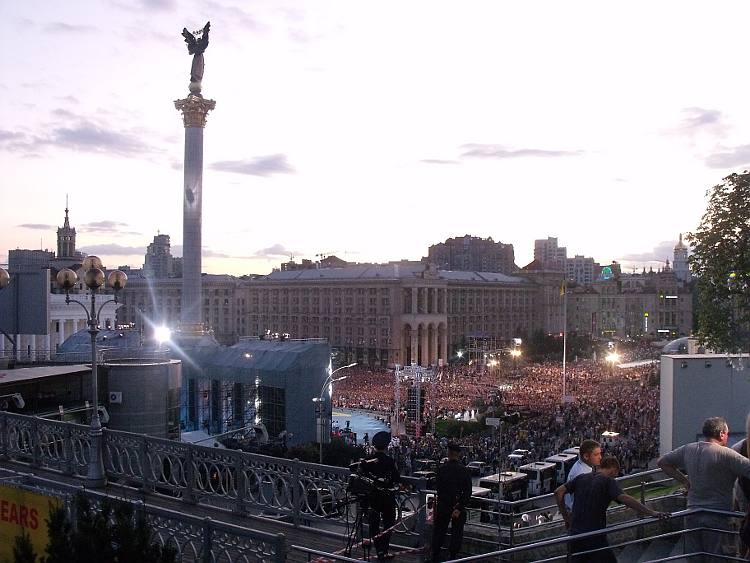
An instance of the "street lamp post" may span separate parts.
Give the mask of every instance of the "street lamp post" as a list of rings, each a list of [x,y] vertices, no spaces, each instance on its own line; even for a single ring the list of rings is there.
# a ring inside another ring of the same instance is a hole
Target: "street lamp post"
[[[325,380],[318,397],[312,400],[318,404],[318,410],[319,414],[318,418],[319,422],[319,463],[323,464],[323,438],[324,434],[323,413],[324,394],[327,386],[339,381],[345,380],[348,376],[344,376],[334,379],[333,375],[339,371],[355,366],[358,362],[353,362],[353,363],[340,367],[332,371]],[[329,424],[328,431],[330,435],[330,426]]]
[[[511,349],[510,353],[512,357],[513,367],[513,376],[516,377],[518,376],[517,370],[517,366],[518,358],[521,356],[522,352],[518,348],[514,347],[515,348]]]
[[[11,282],[11,277],[8,271],[0,267],[0,290],[5,289]],[[18,356],[17,343],[16,339],[12,337],[4,331],[0,329],[0,333],[6,337],[11,344],[13,356],[13,359],[15,362]]]
[[[78,281],[78,276],[72,269],[64,268],[57,274],[57,282],[66,294],[66,304],[73,302],[78,304],[86,311],[88,329],[91,339],[91,351],[93,410],[90,426],[91,448],[88,470],[87,481],[88,486],[94,488],[103,487],[106,483],[106,478],[103,461],[102,430],[98,402],[98,381],[97,350],[96,337],[99,332],[99,316],[104,306],[112,302],[117,303],[117,292],[123,288],[127,281],[127,275],[119,270],[112,271],[107,278],[107,282],[114,291],[114,297],[104,302],[96,309],[96,294],[98,289],[104,285],[105,279],[101,260],[95,256],[89,256],[84,259],[82,267],[84,271],[83,280],[90,292],[90,310],[84,302],[69,298],[69,293]]]

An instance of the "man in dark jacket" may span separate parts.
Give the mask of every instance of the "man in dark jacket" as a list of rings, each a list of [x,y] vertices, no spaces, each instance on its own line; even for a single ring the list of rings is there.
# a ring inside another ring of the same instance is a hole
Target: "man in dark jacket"
[[[432,543],[432,562],[440,561],[440,551],[450,523],[451,526],[451,537],[449,547],[450,560],[456,558],[461,546],[466,518],[467,505],[471,497],[472,487],[470,471],[460,462],[461,452],[460,446],[451,442],[448,446],[448,461],[439,467],[437,471],[436,482],[437,500],[433,516],[434,523]]]
[[[571,481],[559,486],[554,493],[559,510],[571,535],[579,534],[606,528],[606,514],[609,504],[613,501],[624,504],[642,515],[663,518],[669,517],[668,513],[657,512],[647,507],[623,492],[615,478],[619,473],[620,468],[618,460],[613,457],[606,457],[601,460],[598,472],[580,474]],[[617,559],[609,549],[606,534],[597,536],[570,542],[570,548],[574,556],[572,560],[577,563],[616,563]],[[564,501],[565,493],[575,493],[575,499],[571,513]],[[599,550],[589,554],[575,555],[589,550]]]
[[[368,498],[369,509],[368,520],[369,533],[376,551],[379,562],[387,557],[391,533],[388,529],[394,525],[396,520],[396,504],[394,488],[401,482],[399,471],[393,459],[387,453],[387,448],[391,440],[389,432],[382,431],[375,434],[372,439],[372,444],[376,452],[361,462],[361,470],[363,474],[373,479],[375,483],[375,488]],[[384,533],[380,532],[381,519]]]

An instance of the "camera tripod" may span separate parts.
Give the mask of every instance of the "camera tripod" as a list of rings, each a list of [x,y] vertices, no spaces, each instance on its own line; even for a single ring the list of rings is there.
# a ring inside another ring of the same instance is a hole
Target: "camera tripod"
[[[351,557],[352,551],[356,548],[358,544],[362,546],[363,550],[363,559],[369,562],[371,545],[369,538],[365,540],[364,533],[364,522],[369,512],[369,508],[365,499],[354,497],[348,502],[355,505],[355,518],[350,529],[348,516],[350,512],[347,512],[347,532],[346,537],[347,541],[344,553],[347,557]]]

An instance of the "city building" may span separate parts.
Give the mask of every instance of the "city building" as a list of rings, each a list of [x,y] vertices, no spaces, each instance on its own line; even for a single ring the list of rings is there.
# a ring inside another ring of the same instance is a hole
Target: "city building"
[[[670,339],[691,334],[693,322],[693,309],[692,286],[679,280],[667,261],[666,266],[656,272],[652,270],[638,274],[622,274],[617,263],[602,268],[599,278],[589,285],[569,285],[567,299],[567,325],[568,331],[593,337],[646,337],[660,339]]]
[[[154,238],[152,243],[148,245],[145,257],[145,262],[143,268],[143,274],[149,278],[164,278],[181,277],[182,272],[181,270],[182,262],[181,258],[174,258],[171,254],[170,239],[169,235],[157,234]]]
[[[430,246],[425,260],[436,264],[439,270],[490,272],[513,274],[518,269],[515,263],[514,250],[513,245],[494,241],[491,237],[485,239],[468,235],[461,237],[449,238],[444,243],[440,243]]]
[[[595,262],[593,258],[580,255],[576,255],[572,258],[567,258],[565,263],[566,265],[566,279],[570,281],[574,281],[578,284],[583,285],[589,285],[593,283],[597,276],[600,270],[600,265]]]
[[[341,259],[333,255],[322,256],[319,261],[313,261],[309,259],[302,259],[300,264],[291,259],[287,262],[281,264],[279,269],[283,271],[291,270],[344,267],[350,264],[346,261]]]
[[[692,280],[689,268],[688,257],[688,247],[683,243],[682,234],[680,232],[678,244],[674,247],[673,264],[673,269],[678,280],[686,283]]]
[[[557,332],[562,330],[559,290],[562,280],[560,273],[525,272],[523,276],[508,276],[497,273],[444,271],[421,263],[378,265],[351,265],[346,267],[275,271],[265,276],[240,279],[229,276],[203,275],[203,322],[219,342],[231,344],[243,336],[261,335],[268,331],[297,338],[324,338],[350,361],[383,366],[416,362],[422,365],[437,364],[438,360],[446,360],[473,334],[483,333],[499,340],[528,336],[534,331]],[[117,320],[121,324],[142,325],[141,317],[150,324],[176,326],[180,311],[180,285],[178,280],[132,277],[123,291]]]
[[[64,225],[57,229],[57,254],[44,250],[34,250],[18,249],[9,251],[9,274],[18,276],[46,269],[49,280],[49,290],[45,303],[48,328],[46,332],[38,334],[13,334],[17,354],[22,358],[42,360],[54,358],[58,347],[71,335],[86,328],[86,312],[80,307],[74,304],[68,305],[64,294],[59,293],[54,278],[57,272],[66,266],[78,270],[85,257],[76,247],[76,229],[70,225],[68,208],[66,203]],[[103,304],[100,316],[103,326],[112,329],[115,325],[117,304],[113,303]],[[0,357],[13,355],[14,349],[10,338],[0,336]],[[83,279],[70,293],[84,293]],[[25,305],[19,302],[20,311]],[[19,277],[16,283],[22,283]],[[109,291],[103,287],[102,292]],[[12,290],[11,285],[7,290]]]
[[[181,312],[182,280],[178,278],[149,278],[142,272],[131,271],[126,285],[119,297],[120,307],[117,314],[117,322],[121,325],[131,325],[146,332],[149,337],[154,327],[163,325],[175,329],[179,324]],[[244,329],[247,325],[239,313],[245,305],[243,298],[238,291],[240,280],[234,276],[202,274],[202,318],[204,327],[212,332],[218,342],[228,345],[236,343],[240,335],[251,335]]]
[[[567,253],[566,247],[559,247],[557,237],[549,237],[546,239],[537,239],[534,243],[534,260],[550,269],[556,268],[564,271],[566,267]]]
[[[8,250],[8,272],[11,274],[23,272],[37,271],[43,269],[49,268],[55,258],[55,252],[48,250],[18,249]]]

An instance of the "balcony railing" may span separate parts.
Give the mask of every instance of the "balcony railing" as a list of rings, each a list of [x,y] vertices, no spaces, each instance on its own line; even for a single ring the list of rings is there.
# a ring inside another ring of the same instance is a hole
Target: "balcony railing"
[[[136,512],[144,517],[152,534],[152,541],[171,546],[177,550],[177,560],[182,562],[195,561],[259,561],[273,563],[283,563],[286,559],[286,539],[284,534],[273,534],[168,509],[139,501],[135,503]],[[4,485],[56,496],[62,500],[68,516],[72,519],[74,513],[73,500],[75,494],[84,494],[94,511],[100,511],[105,498],[110,505],[129,501],[115,498],[104,493],[70,485],[32,475],[19,475],[17,479],[4,478]]]

